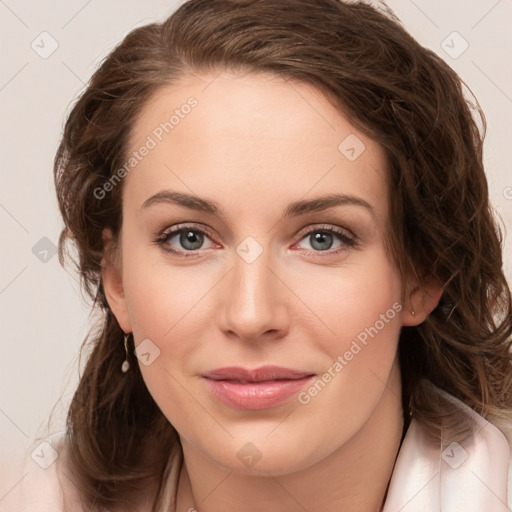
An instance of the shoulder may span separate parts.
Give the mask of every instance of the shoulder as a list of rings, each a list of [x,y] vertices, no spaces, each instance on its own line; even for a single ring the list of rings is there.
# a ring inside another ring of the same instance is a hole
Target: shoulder
[[[9,488],[2,499],[0,496],[0,512],[90,512],[90,508],[83,503],[68,464],[66,438],[64,433],[58,433],[33,443],[27,450],[22,463],[15,468],[10,468],[9,475]],[[174,510],[176,494],[181,466],[182,457],[180,445],[175,443],[164,472],[165,489],[162,497],[163,501],[159,503],[159,509],[166,510]],[[134,489],[133,495],[127,496],[132,506],[139,512],[152,512],[155,495],[161,484],[159,479],[149,483],[145,489]],[[124,510],[124,505],[112,505],[108,510],[117,511]]]
[[[11,468],[14,485],[2,501],[1,510],[9,511],[32,512],[36,510],[40,512],[84,512],[78,492],[67,469],[65,442],[64,434],[59,433],[33,443],[27,451],[21,464],[15,469]]]
[[[440,440],[433,439],[422,424],[416,419],[412,420],[398,454],[390,484],[384,512],[399,510],[406,512],[421,510],[437,511],[448,510],[455,512],[478,512],[485,510],[496,512],[508,512],[512,502],[512,466],[510,445],[503,433],[494,425],[456,398],[449,396],[450,400],[473,424],[473,434],[468,438],[459,440],[450,438],[442,434]]]

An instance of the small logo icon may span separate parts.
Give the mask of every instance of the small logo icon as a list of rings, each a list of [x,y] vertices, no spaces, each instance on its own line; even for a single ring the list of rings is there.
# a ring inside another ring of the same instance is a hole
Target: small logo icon
[[[262,254],[263,250],[262,246],[252,237],[248,236],[238,245],[236,251],[242,258],[247,263],[252,263]]]
[[[456,31],[452,31],[441,43],[441,47],[452,59],[456,59],[460,57],[469,47],[469,43],[465,40],[461,34]]]
[[[160,355],[160,350],[156,344],[149,339],[145,339],[136,347],[135,352],[136,356],[143,365],[147,366],[151,365]]]
[[[32,252],[41,262],[46,263],[55,255],[57,251],[57,247],[53,243],[53,242],[46,237],[42,237],[32,248]]]
[[[46,469],[52,465],[56,461],[58,457],[58,453],[48,442],[44,441],[39,444],[31,453],[31,457],[42,469]]]
[[[453,442],[442,452],[441,456],[448,465],[454,469],[456,469],[459,467],[468,459],[469,455],[467,451],[457,442]]]
[[[262,458],[262,454],[258,448],[251,442],[247,442],[237,453],[237,457],[239,458],[242,463],[248,467],[252,467]]]
[[[47,59],[57,50],[59,46],[58,42],[54,39],[52,35],[45,31],[42,31],[31,43],[31,48],[43,59]]]
[[[338,149],[340,153],[344,156],[350,161],[354,161],[365,151],[366,147],[362,140],[354,134],[350,134],[339,144]]]

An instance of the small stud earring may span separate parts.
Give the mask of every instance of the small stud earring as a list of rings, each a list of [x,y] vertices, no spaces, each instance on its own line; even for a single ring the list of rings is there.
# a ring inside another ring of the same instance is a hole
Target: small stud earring
[[[122,365],[121,369],[123,373],[125,373],[129,370],[130,366],[130,364],[128,360],[128,350],[127,346],[129,335],[125,334],[124,337],[125,357],[125,359]]]
[[[414,316],[415,316],[415,312],[412,308],[411,310],[411,315]]]

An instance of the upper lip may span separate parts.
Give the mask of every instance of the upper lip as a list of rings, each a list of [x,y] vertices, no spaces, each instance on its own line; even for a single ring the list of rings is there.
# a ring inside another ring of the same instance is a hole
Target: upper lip
[[[312,376],[314,374],[310,372],[297,370],[275,366],[264,366],[254,369],[248,369],[241,367],[229,367],[219,368],[203,374],[203,377],[213,380],[228,380],[248,382],[259,382],[277,380],[294,380]]]

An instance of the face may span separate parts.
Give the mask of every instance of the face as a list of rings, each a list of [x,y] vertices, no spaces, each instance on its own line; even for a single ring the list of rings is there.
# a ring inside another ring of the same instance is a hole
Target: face
[[[403,291],[397,267],[386,255],[384,236],[389,222],[386,159],[382,148],[358,130],[315,89],[305,84],[290,84],[269,75],[224,73],[191,77],[156,93],[134,126],[128,158],[135,158],[123,182],[122,264],[116,286],[109,273],[104,276],[110,304],[124,332],[133,332],[143,378],[159,407],[178,432],[183,442],[223,467],[236,471],[268,471],[284,473],[314,464],[348,442],[376,412],[396,362],[398,335],[407,313],[402,308]],[[252,470],[243,460],[245,456],[262,457]]]

